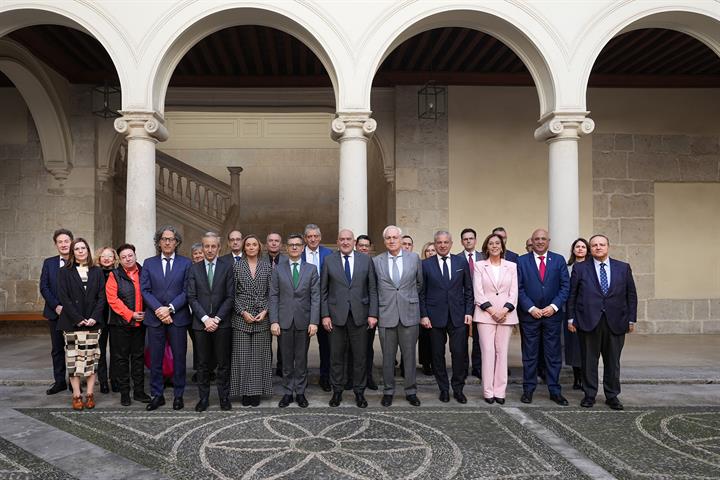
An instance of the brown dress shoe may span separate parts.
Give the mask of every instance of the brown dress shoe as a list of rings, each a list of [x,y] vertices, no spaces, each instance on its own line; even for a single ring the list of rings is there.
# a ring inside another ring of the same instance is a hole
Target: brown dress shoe
[[[84,406],[83,404],[82,397],[74,397],[73,395],[72,400],[72,406],[73,410],[77,410],[79,411],[83,410]]]
[[[84,407],[87,409],[93,409],[95,406],[94,394],[87,394],[86,399],[84,403]]]

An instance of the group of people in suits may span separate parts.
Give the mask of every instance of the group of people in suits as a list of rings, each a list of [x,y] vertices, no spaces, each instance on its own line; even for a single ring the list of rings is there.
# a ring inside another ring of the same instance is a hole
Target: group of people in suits
[[[441,401],[467,402],[463,389],[469,371],[483,379],[483,400],[504,405],[509,372],[507,360],[511,334],[518,325],[521,333],[523,372],[522,403],[532,403],[539,367],[543,367],[551,401],[568,406],[560,386],[563,334],[566,352],[574,350],[575,384],[584,389],[583,407],[593,407],[598,389],[598,361],[601,355],[605,366],[603,385],[608,406],[620,410],[620,358],[625,334],[635,328],[637,301],[630,265],[609,257],[609,240],[603,234],[574,241],[569,262],[550,249],[549,232],[538,228],[526,243],[528,252],[520,256],[506,249],[507,232],[501,226],[490,232],[477,252],[477,232],[469,228],[460,232],[464,250],[452,255],[452,234],[439,230],[419,255],[412,252],[413,240],[394,224],[383,229],[384,252],[370,258],[371,239],[343,228],[338,234],[336,252],[321,245],[320,227],[309,223],[302,234],[288,235],[283,254],[281,235],[272,232],[266,240],[266,253],[258,237],[234,230],[228,234],[229,254],[220,257],[221,239],[215,232],[204,233],[195,262],[176,253],[183,237],[173,226],[162,226],[154,236],[158,254],[138,264],[131,244],[118,247],[115,267],[105,275],[93,264],[88,243],[67,230],[57,230],[53,238],[59,254],[44,261],[40,290],[46,301],[45,314],[50,324],[55,382],[47,392],[51,395],[67,388],[66,373],[70,375],[74,409],[93,408],[95,373],[100,356],[99,336],[106,326],[110,327],[111,371],[123,405],[130,405],[130,373],[133,381],[133,397],[153,411],[165,404],[163,368],[168,348],[172,353],[173,409],[182,409],[186,378],[187,332],[192,329],[199,397],[195,410],[204,412],[209,406],[211,375],[215,378],[221,410],[232,409],[231,398],[240,397],[244,406],[255,406],[272,393],[272,336],[277,337],[278,370],[282,373],[280,408],[294,403],[307,408],[308,353],[311,337],[318,337],[321,388],[332,393],[329,406],[341,405],[344,389],[352,388],[358,408],[368,407],[364,392],[371,384],[374,336],[377,328],[382,352],[383,406],[389,407],[394,401],[396,358],[400,350],[405,400],[417,407],[416,348],[420,339],[420,360],[435,376]],[[150,397],[144,393],[142,350],[147,344],[150,360]],[[449,341],[452,374],[449,378],[444,354]],[[83,400],[80,378],[87,378],[87,394]],[[472,356],[468,351],[468,337],[472,337]]]

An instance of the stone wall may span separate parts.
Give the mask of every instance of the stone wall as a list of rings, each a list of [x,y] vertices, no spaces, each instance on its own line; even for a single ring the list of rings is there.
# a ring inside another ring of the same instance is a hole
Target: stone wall
[[[11,117],[16,121],[28,122],[27,137],[24,141],[15,139],[9,143],[0,139],[0,311],[40,311],[44,304],[39,292],[38,285],[43,259],[57,253],[52,242],[52,234],[55,229],[62,227],[71,229],[76,235],[85,237],[94,249],[96,240],[95,223],[96,216],[95,141],[94,119],[89,113],[90,96],[86,88],[78,87],[69,100],[70,125],[73,138],[73,169],[68,179],[61,184],[47,172],[43,165],[40,140],[32,118],[26,108],[20,111],[0,111],[0,116]]]
[[[655,281],[663,281],[655,277],[655,205],[654,200],[655,182],[720,182],[720,138],[716,136],[658,135],[615,133],[593,134],[593,209],[594,231],[605,233],[611,240],[611,255],[632,265],[639,299],[638,311],[638,329],[645,333],[720,333],[720,299],[664,299],[655,297]]]
[[[448,129],[447,116],[435,120],[418,120],[417,115],[417,86],[396,87],[395,161],[396,165],[395,189],[396,193],[396,223],[414,238],[418,250],[424,242],[432,240],[435,230],[449,228],[448,201],[449,184],[448,175],[449,152],[448,147]]]

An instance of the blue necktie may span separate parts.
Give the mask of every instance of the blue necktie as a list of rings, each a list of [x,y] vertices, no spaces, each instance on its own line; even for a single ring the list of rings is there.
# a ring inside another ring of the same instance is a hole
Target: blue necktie
[[[445,281],[449,284],[450,280],[449,270],[447,262],[448,257],[444,256],[443,258],[442,256],[443,264],[443,277]]]
[[[351,276],[350,266],[349,261],[349,255],[344,255],[345,262],[344,263],[344,268],[345,274],[348,284],[350,284],[352,279]]]
[[[166,278],[169,276],[170,272],[170,258],[166,257],[163,257],[163,260],[166,262],[164,272],[164,277]]]
[[[235,262],[236,263],[240,262],[241,256],[237,255],[238,256],[234,256]]]
[[[600,284],[603,295],[607,295],[609,288],[607,273],[605,269],[606,264],[601,262],[600,267]]]

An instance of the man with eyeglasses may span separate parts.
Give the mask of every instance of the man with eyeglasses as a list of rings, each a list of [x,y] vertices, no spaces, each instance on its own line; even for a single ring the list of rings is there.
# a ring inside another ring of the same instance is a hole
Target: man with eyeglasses
[[[569,277],[565,260],[562,255],[549,251],[550,237],[546,229],[536,229],[532,235],[532,251],[518,258],[518,311],[520,323],[523,370],[523,392],[520,402],[531,403],[536,386],[538,365],[542,362],[540,351],[542,346],[544,361],[546,369],[546,380],[551,400],[561,406],[567,406],[568,402],[562,394],[559,379],[562,361],[561,342],[563,323],[563,314],[561,310],[569,295]]]
[[[271,333],[279,339],[279,350],[283,359],[282,386],[283,396],[277,406],[284,408],[294,401],[302,408],[306,408],[308,403],[305,393],[307,385],[307,358],[310,338],[317,333],[320,319],[320,278],[316,268],[312,265],[302,261],[301,257],[304,245],[302,236],[298,234],[289,234],[287,241],[287,257],[283,256],[272,274],[270,288],[268,313],[271,326]]]
[[[220,257],[220,260],[229,262],[232,265],[239,260],[242,256],[242,243],[243,237],[242,233],[238,230],[235,229],[230,231],[227,235],[227,244],[230,251],[226,254]]]
[[[140,279],[142,295],[145,306],[145,314],[144,323],[147,327],[151,357],[151,391],[152,399],[146,410],[155,410],[165,404],[162,368],[165,345],[168,341],[172,350],[174,372],[173,376],[174,396],[173,409],[178,410],[184,408],[183,397],[186,379],[187,328],[191,323],[185,288],[187,274],[191,264],[190,259],[177,254],[177,250],[182,242],[182,237],[175,227],[168,225],[160,228],[156,233],[154,239],[159,254],[144,261]]]

